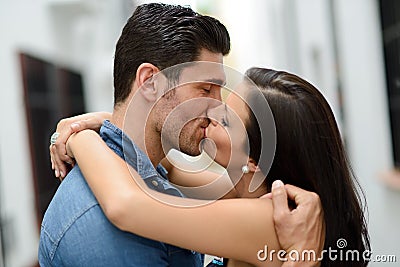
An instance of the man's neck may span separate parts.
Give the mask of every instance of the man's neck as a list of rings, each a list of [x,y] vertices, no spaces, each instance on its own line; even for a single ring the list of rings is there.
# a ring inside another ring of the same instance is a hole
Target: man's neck
[[[161,138],[154,130],[150,128],[149,124],[146,124],[148,108],[145,101],[141,101],[138,99],[135,104],[129,101],[119,104],[114,109],[110,122],[119,128],[132,139],[133,142],[147,155],[154,166],[157,166],[165,156],[161,144]],[[130,103],[129,106],[125,103]]]

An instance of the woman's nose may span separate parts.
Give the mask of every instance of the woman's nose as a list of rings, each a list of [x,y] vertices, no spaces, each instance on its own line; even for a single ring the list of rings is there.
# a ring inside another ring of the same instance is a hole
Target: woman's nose
[[[214,126],[215,128],[218,124],[218,121],[214,119],[210,118],[209,117],[210,121],[210,125]]]

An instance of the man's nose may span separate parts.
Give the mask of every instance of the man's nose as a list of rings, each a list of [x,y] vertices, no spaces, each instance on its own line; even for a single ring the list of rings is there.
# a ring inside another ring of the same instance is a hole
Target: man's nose
[[[208,105],[208,106],[209,111],[210,109],[214,109],[221,105],[222,103],[218,101],[210,101]]]
[[[209,102],[208,100],[208,109],[213,109],[217,107],[222,104],[221,91],[222,90],[218,90],[218,92],[214,92],[213,96],[212,94],[212,100],[211,98]]]
[[[215,127],[218,126],[218,121],[214,119],[209,119],[210,123],[208,123]]]
[[[196,110],[200,112],[196,115],[200,117],[201,116],[209,117],[208,114],[210,110],[213,110],[222,104],[221,100],[208,97],[203,97],[196,99],[196,103],[191,104],[190,109],[193,113],[195,109]]]

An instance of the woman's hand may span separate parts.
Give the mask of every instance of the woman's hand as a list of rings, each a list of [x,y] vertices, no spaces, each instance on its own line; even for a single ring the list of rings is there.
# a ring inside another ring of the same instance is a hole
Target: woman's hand
[[[104,120],[111,119],[111,113],[107,112],[95,112],[91,113],[88,113],[69,118],[63,119],[57,124],[56,132],[60,134],[59,135],[55,143],[49,146],[51,161],[52,169],[54,170],[55,176],[61,180],[65,177],[71,168],[75,163],[74,159],[68,155],[66,145],[68,139],[72,134],[86,129],[90,129],[98,132]]]

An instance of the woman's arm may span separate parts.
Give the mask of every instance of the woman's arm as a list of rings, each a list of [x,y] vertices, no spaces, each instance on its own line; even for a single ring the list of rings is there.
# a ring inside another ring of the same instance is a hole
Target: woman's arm
[[[66,152],[66,143],[71,134],[78,132],[85,129],[89,129],[99,131],[102,124],[104,120],[111,120],[112,114],[108,112],[93,112],[91,113],[87,113],[72,117],[63,119],[58,122],[57,126],[56,131],[59,135],[54,145],[50,145],[49,149],[50,153],[51,165],[56,177],[62,180],[67,174],[70,169],[67,164],[72,165],[74,164],[74,160],[69,157]]]
[[[128,167],[124,161],[109,149],[95,132],[84,131],[72,136],[68,147],[73,153],[90,187],[96,196],[103,210],[110,221],[122,230],[132,232],[148,238],[157,240],[204,253],[241,260],[257,265],[263,265],[267,263],[258,260],[258,252],[268,246],[268,251],[280,249],[274,229],[272,217],[272,202],[268,199],[234,199],[209,202],[179,198],[151,191],[151,196],[143,191],[144,182],[133,169]],[[271,266],[280,266],[280,262],[274,261]],[[163,228],[159,227],[162,222]]]
[[[237,198],[237,193],[233,183],[226,170],[222,172],[211,171],[207,166],[200,166],[195,167],[179,160],[179,158],[172,158],[172,156],[168,156],[161,161],[162,165],[167,169],[169,181],[175,185],[186,197],[201,199],[212,199],[233,198]]]

